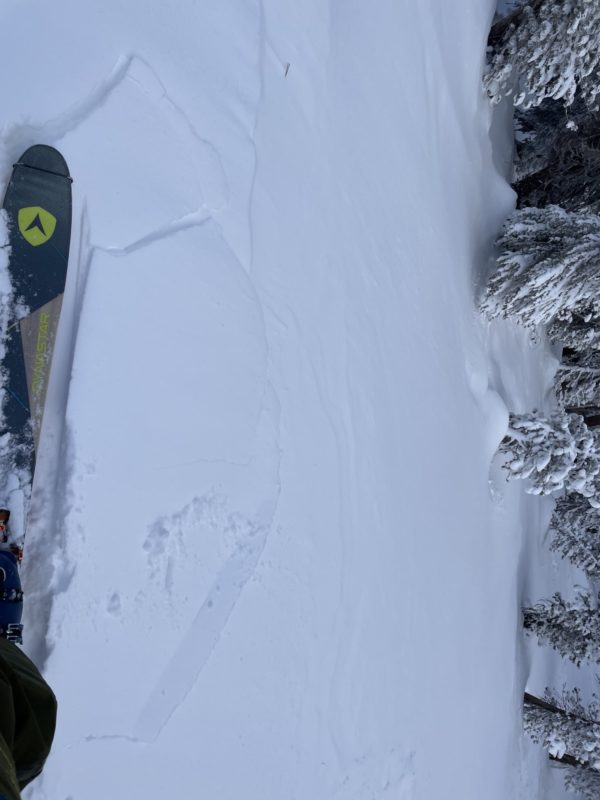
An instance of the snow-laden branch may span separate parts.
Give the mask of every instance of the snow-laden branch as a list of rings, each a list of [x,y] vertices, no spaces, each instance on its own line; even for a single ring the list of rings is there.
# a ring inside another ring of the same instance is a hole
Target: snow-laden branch
[[[535,0],[519,8],[506,22],[500,20],[492,30],[490,37],[490,55],[488,69],[484,77],[484,85],[493,102],[498,103],[504,96],[513,95],[515,105],[537,106],[546,98],[560,99],[567,105],[571,105],[577,91],[589,106],[594,105],[596,97],[600,92],[600,4],[595,0]]]
[[[506,457],[504,466],[510,478],[520,478],[529,480],[528,493],[546,495],[562,489],[584,495],[592,506],[600,506],[599,476],[600,468],[600,455],[598,451],[597,431],[589,429],[580,415],[557,412],[547,419],[535,411],[527,414],[510,414],[508,431],[499,448],[499,453]]]
[[[579,322],[586,327],[586,332],[592,341],[597,337],[596,322],[600,320],[600,217],[594,214],[566,212],[556,205],[543,208],[527,208],[516,211],[507,221],[497,242],[499,252],[496,270],[490,277],[481,305],[482,311],[489,317],[513,317],[524,326],[533,327],[542,324],[557,324],[556,336],[566,326]]]

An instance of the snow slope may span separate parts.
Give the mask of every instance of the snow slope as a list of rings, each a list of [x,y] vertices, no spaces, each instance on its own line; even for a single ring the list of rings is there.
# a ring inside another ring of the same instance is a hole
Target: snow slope
[[[553,363],[546,349],[506,323],[486,327],[474,307],[495,234],[515,201],[502,173],[509,151],[506,121],[499,120],[495,165],[490,136],[491,111],[479,85],[493,2],[382,1],[377,4],[279,0],[140,3],[6,0],[0,12],[0,70],[7,80],[1,110],[2,175],[25,147],[40,140],[61,148],[75,178],[74,251],[29,538],[24,580],[29,593],[27,650],[40,661],[59,699],[60,717],[54,751],[29,797],[48,800],[142,797],[379,800],[473,800],[559,795],[558,782],[539,773],[542,756],[521,739],[520,703],[527,676],[519,618],[520,552],[535,502],[488,467],[505,428],[508,409],[543,403]]]

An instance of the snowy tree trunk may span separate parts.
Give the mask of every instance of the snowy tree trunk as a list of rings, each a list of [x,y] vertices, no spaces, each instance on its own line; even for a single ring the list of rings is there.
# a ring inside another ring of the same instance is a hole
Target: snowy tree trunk
[[[551,600],[542,602],[532,607],[524,609],[524,628],[530,634],[535,634],[541,643],[549,645],[579,666],[584,659],[600,663],[600,613],[592,602],[592,595],[582,590],[573,602],[565,602],[560,593],[556,593]]]

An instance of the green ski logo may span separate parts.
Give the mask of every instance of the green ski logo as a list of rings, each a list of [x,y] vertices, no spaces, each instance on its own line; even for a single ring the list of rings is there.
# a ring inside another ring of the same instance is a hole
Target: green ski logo
[[[35,247],[43,244],[51,238],[55,230],[57,221],[55,217],[49,212],[38,206],[21,208],[18,213],[18,223],[20,232],[29,244]]]

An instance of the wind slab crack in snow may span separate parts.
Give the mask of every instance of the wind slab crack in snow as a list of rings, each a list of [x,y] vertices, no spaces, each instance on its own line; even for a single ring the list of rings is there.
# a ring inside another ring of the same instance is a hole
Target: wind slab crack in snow
[[[94,249],[118,257],[127,255],[153,243],[187,229],[198,226],[199,227],[210,221],[219,227],[214,221],[209,210],[200,209],[159,227],[131,243],[122,247],[113,246],[93,245]]]
[[[155,467],[155,471],[160,471],[183,467],[188,467],[200,464],[229,466],[239,468],[248,468],[256,459],[255,455],[243,461],[237,461],[230,459],[222,459],[216,458],[212,459],[208,458],[200,458],[182,462],[176,462],[168,464],[164,464]]]
[[[4,149],[10,152],[22,152],[25,147],[35,144],[42,138],[48,143],[55,142],[76,129],[99,107],[103,104],[111,93],[119,84],[127,74],[134,57],[131,55],[119,57],[117,61],[107,77],[96,86],[89,94],[62,113],[52,119],[42,123],[24,120],[12,123],[4,127],[0,135],[3,143]]]
[[[101,734],[97,735],[91,734],[82,739],[81,742],[90,743],[111,740],[116,740],[128,742],[134,744],[144,744],[146,743],[132,736],[124,734]]]
[[[253,201],[255,190],[256,179],[258,168],[258,159],[256,143],[256,135],[260,110],[262,106],[264,95],[264,78],[266,38],[265,19],[264,5],[263,0],[259,0],[259,33],[258,56],[258,68],[259,88],[254,117],[254,122],[251,136],[253,157],[253,170],[248,197],[248,221],[250,248],[250,274],[252,271],[254,260],[254,227],[252,223],[252,217]]]
[[[267,46],[273,49],[268,41],[266,29],[266,16],[264,4],[264,0],[258,0],[259,25],[258,36],[258,71],[259,87],[254,116],[254,121],[251,138],[254,163],[248,198],[248,216],[250,243],[250,257],[249,284],[260,314],[262,331],[266,357],[266,378],[258,413],[256,419],[256,430],[258,428],[261,417],[264,412],[267,394],[271,395],[277,407],[277,421],[276,442],[279,451],[280,433],[280,415],[281,403],[273,382],[270,377],[272,373],[272,351],[269,339],[265,311],[265,305],[268,312],[270,307],[264,303],[260,292],[252,279],[254,260],[254,227],[252,223],[253,207],[258,169],[258,153],[256,143],[256,138],[261,110],[264,103],[266,50]],[[232,250],[232,253],[242,268],[242,264]],[[279,464],[278,460],[278,484],[280,487]]]
[[[165,100],[191,136],[200,146],[200,152],[204,151],[207,165],[214,178],[213,185],[217,185],[215,201],[211,206],[211,211],[216,212],[222,210],[229,202],[229,188],[219,153],[212,143],[201,136],[186,113],[173,99],[153,67],[141,57],[134,53],[120,56],[107,76],[83,98],[74,104],[70,108],[53,118],[44,122],[33,121],[25,119],[6,125],[0,133],[3,150],[13,157],[4,159],[8,163],[27,146],[35,144],[42,138],[48,143],[54,143],[76,129],[104,104],[114,90],[126,79],[131,81],[147,96],[154,100]],[[135,75],[133,69],[136,63],[140,64],[152,77],[158,88],[158,92],[152,92],[148,85]]]
[[[229,204],[229,186],[218,149],[198,132],[191,119],[183,108],[175,102],[153,66],[140,55],[136,54],[130,57],[130,66],[135,62],[141,65],[149,72],[159,88],[160,92],[158,97],[150,91],[148,85],[136,77],[132,70],[128,70],[124,76],[133,83],[147,96],[153,100],[165,100],[175,113],[182,121],[189,133],[207,153],[212,166],[216,168],[220,190],[216,193],[220,200],[210,207],[210,211],[215,212],[223,210]]]

